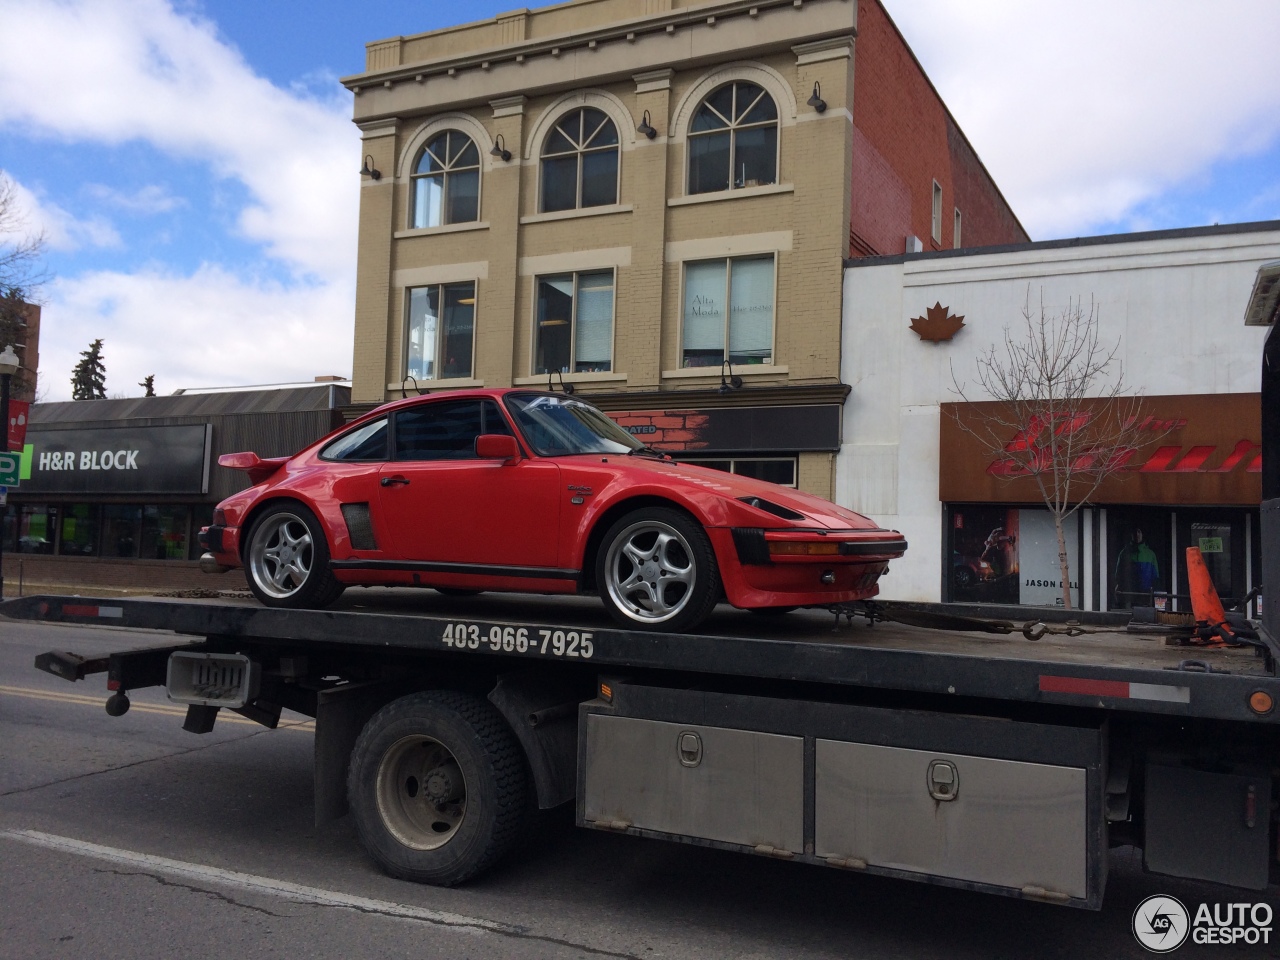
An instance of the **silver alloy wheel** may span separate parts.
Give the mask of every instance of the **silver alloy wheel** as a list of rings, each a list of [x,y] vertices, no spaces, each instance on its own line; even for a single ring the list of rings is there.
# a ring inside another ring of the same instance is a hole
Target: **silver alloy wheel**
[[[455,758],[443,744],[429,736],[415,735],[402,738],[389,748],[380,760],[376,780],[376,799],[379,816],[390,833],[401,843],[416,850],[434,850],[449,842],[455,835],[465,816],[467,797],[465,779]]]
[[[314,557],[314,547],[311,532],[305,521],[295,514],[281,512],[273,514],[254,530],[249,552],[250,570],[255,582],[264,593],[276,599],[288,599],[303,588],[311,574]]]
[[[675,527],[659,520],[641,520],[623,529],[609,545],[605,565],[605,586],[616,607],[633,620],[653,624],[665,622],[677,616],[688,604],[693,596],[697,571],[692,547]]]

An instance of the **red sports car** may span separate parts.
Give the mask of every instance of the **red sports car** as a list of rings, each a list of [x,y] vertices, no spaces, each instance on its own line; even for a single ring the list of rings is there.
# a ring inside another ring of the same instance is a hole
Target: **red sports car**
[[[450,595],[489,590],[599,595],[616,621],[630,627],[679,631],[695,628],[722,598],[738,608],[772,611],[870,598],[889,562],[907,549],[902,536],[821,498],[764,482],[677,462],[639,442],[591,404],[564,394],[502,389],[458,391],[389,402],[289,458],[262,459],[252,452],[223,455],[220,465],[247,471],[254,486],[223,501],[202,534],[205,570],[245,566],[252,591],[268,606],[320,608],[332,603],[348,584],[422,585]]]

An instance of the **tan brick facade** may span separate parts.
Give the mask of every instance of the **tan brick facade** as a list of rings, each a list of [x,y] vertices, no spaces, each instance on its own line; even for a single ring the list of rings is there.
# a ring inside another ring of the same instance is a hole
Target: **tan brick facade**
[[[545,385],[534,356],[537,277],[578,270],[614,272],[613,346],[608,372],[566,373],[562,378],[609,410],[634,410],[640,394],[656,409],[700,409],[706,402],[786,405],[792,391],[829,387],[838,403],[843,259],[849,250],[853,157],[854,58],[859,4],[845,0],[739,2],[735,0],[579,0],[556,7],[505,14],[493,20],[369,44],[366,73],[343,80],[355,95],[355,119],[362,131],[364,151],[382,176],[362,180],[352,402],[372,405],[406,391],[407,292],[416,286],[475,281],[474,350],[471,375],[418,385],[435,387]],[[720,368],[683,366],[681,349],[686,264],[741,256],[773,257],[773,347],[768,362],[734,365],[745,384],[728,399],[717,396]],[[776,104],[778,148],[775,182],[710,193],[688,193],[688,134],[693,115],[709,95],[734,80],[762,86]],[[548,213],[540,205],[541,151],[557,120],[581,106],[599,109],[613,121],[619,137],[617,203]],[[446,129],[467,134],[481,151],[479,209],[476,221],[417,229],[411,227],[411,172],[427,141]],[[832,485],[828,453],[800,456],[800,486],[829,496]],[[651,140],[636,130],[646,116],[658,135]],[[825,112],[806,103],[819,86]],[[508,161],[489,153],[499,143],[512,154]]]

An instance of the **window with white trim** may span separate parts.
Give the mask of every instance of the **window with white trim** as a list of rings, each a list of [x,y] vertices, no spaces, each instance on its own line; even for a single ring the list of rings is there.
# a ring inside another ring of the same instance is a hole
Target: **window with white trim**
[[[688,133],[688,194],[695,194],[777,183],[778,161],[778,115],[774,99],[759,85],[746,81],[735,81],[712,92],[694,113]]]
[[[480,169],[479,151],[472,139],[457,130],[446,130],[428,142],[417,159],[411,178],[411,228],[425,228],[478,220],[478,204]]]
[[[600,110],[588,107],[575,110],[560,118],[544,142],[541,154],[541,212],[551,212],[618,203],[619,138],[615,124]]]
[[[611,370],[614,304],[614,270],[562,274],[537,278],[534,357],[533,374],[607,372]]]
[[[685,263],[682,322],[681,367],[720,367],[726,359],[733,365],[772,364],[775,296],[775,256],[769,255]]]
[[[932,205],[931,236],[934,242],[940,244],[942,238],[941,229],[943,204],[942,199],[942,186],[935,180],[932,185]]]
[[[476,286],[473,281],[411,288],[406,290],[407,333],[406,376],[418,381],[465,378],[472,377],[474,344]]]

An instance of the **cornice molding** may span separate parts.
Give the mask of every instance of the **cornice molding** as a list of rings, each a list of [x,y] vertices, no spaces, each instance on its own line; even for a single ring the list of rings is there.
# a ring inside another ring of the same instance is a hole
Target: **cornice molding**
[[[724,395],[715,388],[702,388],[667,390],[621,391],[605,389],[592,389],[596,384],[576,383],[576,392],[604,411],[782,406],[843,405],[852,388],[849,384],[832,382],[812,384],[786,384],[767,386],[747,386]],[[347,404],[339,409],[348,422],[374,409],[386,401]]]
[[[596,28],[485,48],[458,56],[427,60],[374,69],[340,78],[340,82],[358,96],[362,89],[378,85],[389,86],[402,81],[427,82],[441,75],[453,76],[461,71],[473,69],[489,70],[504,63],[520,64],[532,57],[546,55],[558,57],[568,50],[579,48],[595,49],[605,44],[615,42],[635,43],[637,39],[654,34],[672,34],[678,30],[699,27],[714,29],[718,21],[738,16],[748,16],[755,19],[769,9],[802,7],[796,0],[728,0],[722,3],[694,8],[679,8],[653,15],[618,21]],[[368,46],[402,44],[413,41],[414,36],[400,36],[377,42]],[[853,29],[851,24],[838,39],[846,44]],[[844,6],[851,0],[836,0]]]

